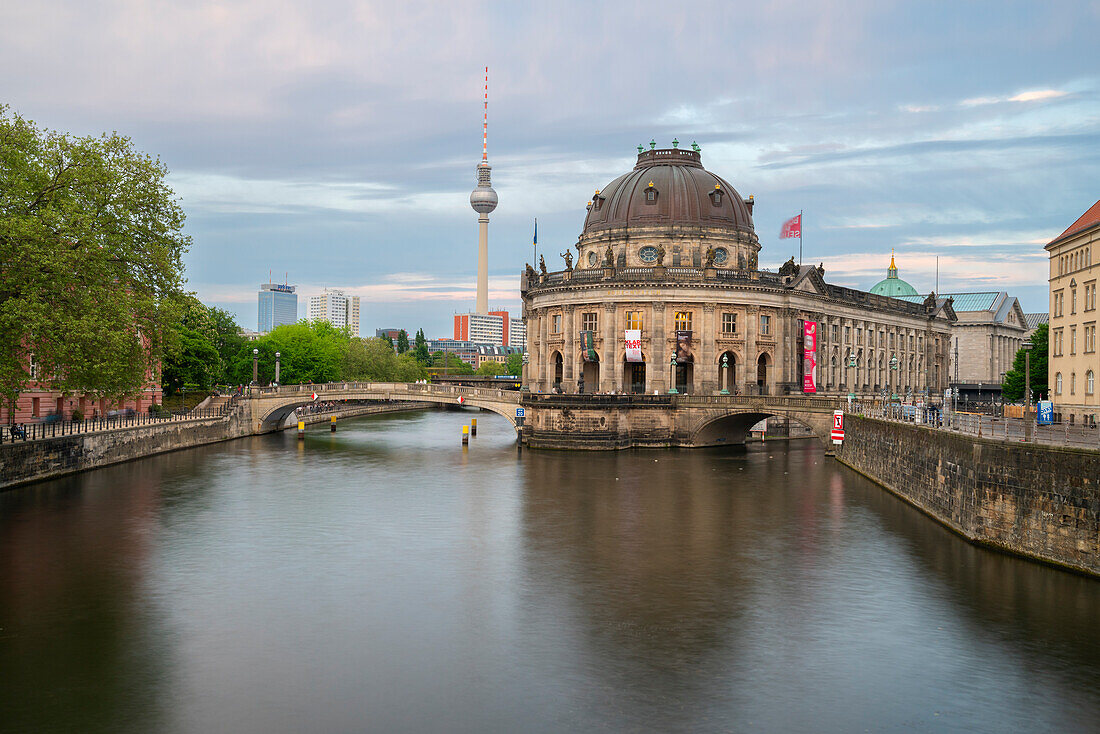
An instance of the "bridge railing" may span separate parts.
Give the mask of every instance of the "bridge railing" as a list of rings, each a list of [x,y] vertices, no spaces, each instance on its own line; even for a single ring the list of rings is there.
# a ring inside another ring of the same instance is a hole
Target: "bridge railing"
[[[453,385],[436,385],[428,383],[408,383],[350,381],[346,382],[297,384],[266,387],[249,387],[249,395],[253,397],[263,397],[308,396],[316,393],[319,398],[341,399],[341,394],[358,393],[382,393],[394,395],[409,394],[416,394],[446,397],[466,397],[519,403],[519,393],[509,390],[471,386]]]

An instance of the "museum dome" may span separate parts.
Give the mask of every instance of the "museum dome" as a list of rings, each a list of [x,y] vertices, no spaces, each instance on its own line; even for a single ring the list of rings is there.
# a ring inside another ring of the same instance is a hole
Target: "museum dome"
[[[895,264],[894,257],[892,254],[890,265],[887,272],[887,278],[880,281],[870,289],[870,293],[880,295],[891,297],[912,296],[919,295],[914,287],[907,282],[898,277],[898,270]]]
[[[728,182],[702,167],[700,151],[672,148],[640,151],[633,170],[617,178],[595,193],[589,203],[583,235],[610,229],[669,225],[711,227],[734,230],[754,235],[752,216],[752,200],[744,200]]]

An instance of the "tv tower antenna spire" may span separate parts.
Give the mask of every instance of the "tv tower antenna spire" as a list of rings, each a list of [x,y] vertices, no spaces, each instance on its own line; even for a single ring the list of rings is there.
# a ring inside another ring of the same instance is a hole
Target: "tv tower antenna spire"
[[[487,141],[488,67],[485,68],[483,135],[483,157],[477,168],[477,186],[471,194],[470,201],[472,208],[479,213],[479,237],[476,303],[475,311],[479,314],[488,314],[488,278],[487,274],[489,213],[495,209],[498,203],[498,196],[491,186],[490,176],[491,168],[487,160]]]

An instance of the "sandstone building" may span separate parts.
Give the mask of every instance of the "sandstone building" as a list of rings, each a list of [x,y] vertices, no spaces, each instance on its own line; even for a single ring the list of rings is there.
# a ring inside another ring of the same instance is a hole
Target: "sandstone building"
[[[1100,373],[1100,354],[1097,350],[1097,288],[1100,266],[1093,257],[1093,248],[1100,243],[1100,200],[1062,233],[1045,246],[1050,255],[1049,369],[1048,380],[1055,411],[1066,421],[1095,423],[1100,412],[1100,402],[1097,391],[1097,378]]]
[[[743,199],[729,182],[702,167],[700,150],[652,149],[639,150],[636,167],[594,193],[574,252],[564,252],[565,270],[550,272],[542,261],[537,272],[530,265],[520,280],[530,355],[523,382],[531,391],[662,393],[794,394],[810,387],[819,394],[897,395],[902,396],[941,395],[948,382],[950,333],[955,317],[950,301],[932,294],[916,303],[826,283],[822,267],[796,265],[792,258],[776,274],[758,269],[760,245],[752,220],[753,198]],[[818,339],[810,360],[804,350],[805,323]],[[809,387],[804,377],[817,372]]]

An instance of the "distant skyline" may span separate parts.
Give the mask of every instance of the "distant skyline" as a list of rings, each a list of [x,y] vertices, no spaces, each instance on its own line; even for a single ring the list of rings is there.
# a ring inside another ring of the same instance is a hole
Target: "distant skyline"
[[[933,289],[938,255],[941,290],[1008,290],[1028,312],[1047,310],[1047,258],[1043,247],[1100,198],[1100,2],[990,3],[784,2],[675,7],[666,3],[440,4],[339,2],[150,4],[136,0],[82,3],[47,0],[0,6],[0,102],[45,127],[82,135],[116,130],[167,164],[195,245],[185,258],[189,285],[203,301],[229,309],[247,329],[256,327],[258,284],[287,276],[303,299],[329,285],[362,297],[362,333],[390,325],[444,337],[453,331],[453,314],[474,310],[478,218],[467,202],[481,155],[482,69],[490,67],[488,154],[500,203],[489,224],[490,306],[519,313],[518,274],[532,257],[532,222],[539,218],[539,250],[554,270],[579,236],[590,194],[633,166],[638,143],[700,143],[704,165],[756,200],[754,220],[762,246],[760,266],[773,269],[797,251],[798,241],[778,239],[781,222],[804,210],[804,262],[824,263],[829,282],[866,289],[884,277],[894,248],[900,275],[923,294]]]

